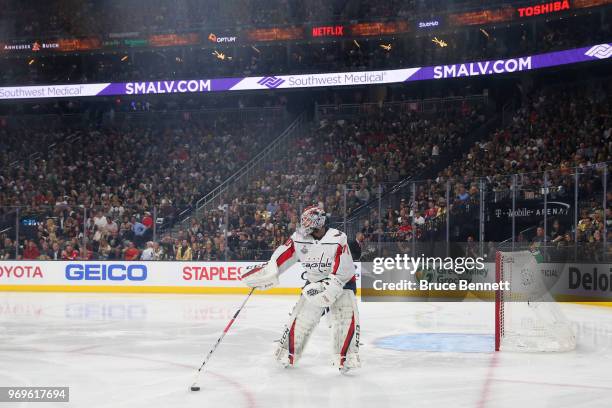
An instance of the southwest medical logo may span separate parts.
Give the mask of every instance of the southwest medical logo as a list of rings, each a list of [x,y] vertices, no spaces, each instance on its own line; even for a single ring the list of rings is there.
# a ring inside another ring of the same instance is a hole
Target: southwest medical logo
[[[270,77],[264,77],[257,82],[259,84],[267,87],[270,89],[275,89],[286,81],[281,78],[279,78],[272,76],[268,76]]]
[[[126,264],[91,264],[68,264],[65,269],[65,275],[66,279],[71,280],[102,281],[102,280],[119,281],[143,281],[147,279],[148,271],[146,265],[142,264],[124,265]]]
[[[612,47],[608,44],[602,44],[598,45],[595,45],[585,52],[585,55],[596,58],[601,59],[606,59],[612,56]]]
[[[291,88],[296,87],[332,86],[356,85],[385,83],[388,72],[382,71],[374,71],[372,72],[354,72],[334,74],[318,74],[291,76],[287,77],[288,83],[287,87]]]

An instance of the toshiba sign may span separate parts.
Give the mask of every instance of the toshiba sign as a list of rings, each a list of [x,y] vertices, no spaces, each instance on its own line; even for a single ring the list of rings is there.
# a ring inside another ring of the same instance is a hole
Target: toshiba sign
[[[558,12],[570,9],[570,4],[568,0],[558,1],[544,3],[536,5],[517,8],[520,17],[529,17]]]
[[[344,36],[344,26],[340,25],[334,25],[332,26],[324,26],[312,27],[312,37],[340,37]]]

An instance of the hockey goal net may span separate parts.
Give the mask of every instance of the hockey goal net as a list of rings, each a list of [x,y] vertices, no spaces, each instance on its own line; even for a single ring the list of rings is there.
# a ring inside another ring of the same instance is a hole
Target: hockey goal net
[[[557,351],[568,351],[574,349],[576,344],[575,336],[570,324],[551,295],[544,279],[538,256],[529,251],[496,252],[496,282],[508,281],[510,290],[500,290],[496,291],[495,308],[495,347],[496,351],[552,352]]]

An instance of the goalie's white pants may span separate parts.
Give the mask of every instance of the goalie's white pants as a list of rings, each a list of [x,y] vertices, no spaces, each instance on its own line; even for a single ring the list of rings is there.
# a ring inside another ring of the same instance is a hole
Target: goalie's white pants
[[[352,290],[345,289],[342,294],[330,308],[329,312],[332,325],[332,364],[342,369],[347,369],[360,367],[359,350],[359,317],[356,298]],[[326,309],[309,303],[303,295],[294,307],[289,320],[286,326],[278,348],[276,352],[276,358],[284,366],[294,366],[298,361],[312,333],[319,322]]]

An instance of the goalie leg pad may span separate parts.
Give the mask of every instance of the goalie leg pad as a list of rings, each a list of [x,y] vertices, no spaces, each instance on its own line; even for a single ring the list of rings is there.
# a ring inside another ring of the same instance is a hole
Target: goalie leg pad
[[[359,316],[356,297],[353,291],[344,289],[342,294],[330,308],[330,316],[332,323],[332,341],[333,351],[332,364],[340,369],[345,371],[349,369],[361,367],[359,355],[359,343],[360,331]]]
[[[300,298],[294,307],[290,317],[289,321],[285,327],[280,343],[276,351],[275,355],[280,364],[286,367],[293,366],[298,362],[307,343],[312,333],[319,322],[323,312],[323,308],[318,307],[307,301],[304,296],[300,296]]]

